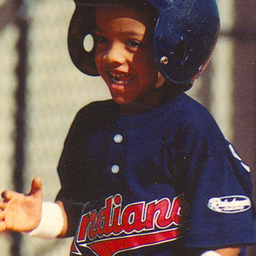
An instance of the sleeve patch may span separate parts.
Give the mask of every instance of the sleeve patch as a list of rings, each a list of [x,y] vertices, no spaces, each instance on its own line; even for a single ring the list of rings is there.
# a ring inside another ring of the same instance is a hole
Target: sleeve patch
[[[230,196],[216,197],[212,198],[208,201],[208,205],[207,205],[210,210],[220,213],[231,214],[243,212],[249,210],[251,207],[251,202],[249,198],[245,196],[241,195],[232,195],[234,196]]]

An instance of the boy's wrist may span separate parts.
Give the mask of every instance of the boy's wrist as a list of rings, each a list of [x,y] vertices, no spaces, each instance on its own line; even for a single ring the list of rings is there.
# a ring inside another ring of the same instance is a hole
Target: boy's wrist
[[[215,251],[208,251],[204,252],[201,256],[222,256],[220,254]]]
[[[61,232],[63,228],[64,223],[64,219],[61,207],[57,204],[56,203],[43,201],[42,204],[42,213],[40,222],[37,228],[29,232],[23,233],[29,236],[34,237],[45,239],[52,239],[57,237]]]

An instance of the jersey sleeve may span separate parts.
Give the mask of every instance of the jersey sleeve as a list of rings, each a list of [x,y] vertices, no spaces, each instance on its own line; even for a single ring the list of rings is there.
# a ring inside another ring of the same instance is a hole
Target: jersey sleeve
[[[254,243],[254,212],[252,202],[252,189],[251,176],[249,167],[245,165],[232,146],[223,136],[217,125],[211,116],[201,117],[203,121],[191,122],[185,125],[182,129],[180,151],[181,155],[180,168],[186,198],[190,207],[190,217],[186,241],[188,247],[203,248],[225,247],[234,245]]]

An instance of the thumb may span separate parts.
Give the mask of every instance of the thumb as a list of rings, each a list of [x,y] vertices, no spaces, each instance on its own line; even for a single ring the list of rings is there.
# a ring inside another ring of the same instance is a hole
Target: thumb
[[[40,178],[39,177],[35,177],[37,178],[34,178],[31,184],[31,189],[28,195],[33,196],[39,198],[41,197],[42,199],[42,183]]]

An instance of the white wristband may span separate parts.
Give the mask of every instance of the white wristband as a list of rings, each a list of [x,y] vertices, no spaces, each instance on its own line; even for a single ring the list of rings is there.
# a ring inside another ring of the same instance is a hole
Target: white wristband
[[[51,239],[55,238],[61,233],[64,223],[64,218],[62,212],[62,210],[58,204],[51,202],[49,202],[43,201],[42,206],[42,211],[41,220],[37,228],[36,228],[30,232],[26,233],[28,236],[40,238],[45,239]]]
[[[222,256],[220,254],[214,251],[206,251],[208,252],[204,252],[201,256]]]

